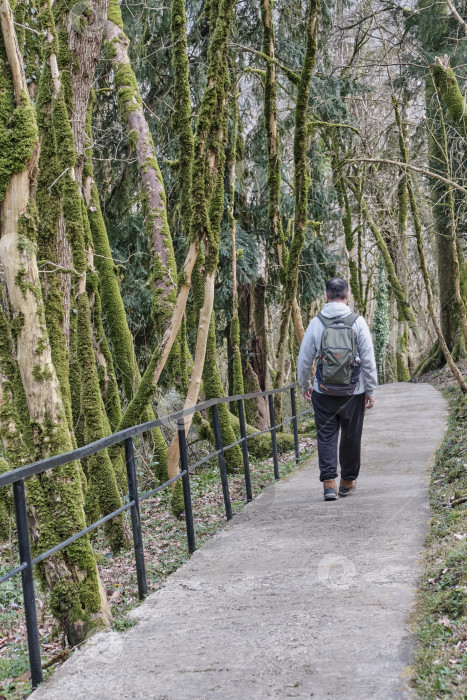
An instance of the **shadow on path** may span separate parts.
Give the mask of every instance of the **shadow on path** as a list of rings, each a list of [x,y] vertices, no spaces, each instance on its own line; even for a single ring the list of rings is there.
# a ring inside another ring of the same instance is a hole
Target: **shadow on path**
[[[139,624],[124,633],[111,631],[98,634],[68,660],[51,679],[31,696],[35,700],[149,698],[156,700],[289,698],[342,698],[352,700],[412,697],[403,675],[415,644],[407,622],[413,608],[420,554],[428,527],[428,469],[445,428],[446,405],[440,393],[427,384],[393,384],[378,388],[376,406],[367,416],[364,431],[364,450],[358,494],[335,502],[323,502],[316,457],[287,480],[274,484],[250,504],[143,603],[133,614]]]

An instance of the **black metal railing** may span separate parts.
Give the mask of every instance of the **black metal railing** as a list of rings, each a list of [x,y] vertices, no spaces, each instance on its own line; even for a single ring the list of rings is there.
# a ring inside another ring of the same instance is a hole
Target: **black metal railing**
[[[386,383],[384,362],[378,362],[376,363],[377,367],[377,377],[378,385],[383,385]]]
[[[139,598],[143,599],[147,593],[147,587],[139,503],[182,478],[187,541],[189,553],[194,552],[196,547],[189,476],[194,470],[217,455],[222,486],[224,504],[227,521],[233,517],[224,452],[240,443],[242,450],[247,503],[252,500],[252,493],[248,446],[246,441],[270,431],[275,479],[279,480],[279,468],[276,429],[292,421],[296,462],[299,462],[298,417],[311,412],[311,408],[297,413],[295,392],[298,382],[282,388],[255,393],[212,399],[192,407],[124,430],[69,452],[35,462],[0,475],[0,488],[13,485],[16,524],[20,565],[0,577],[0,584],[21,572],[32,687],[36,687],[43,680],[33,577],[33,567],[126,510],[130,510]],[[25,479],[79,459],[83,459],[100,451],[124,442],[128,490],[128,502],[121,507],[34,558],[31,553],[27,521],[27,509],[25,487]],[[140,495],[138,493],[134,453],[133,438],[167,424],[173,420],[177,426],[180,455],[180,473],[155,488]],[[216,450],[189,467],[184,417],[207,409],[211,410]],[[270,427],[247,435],[243,400],[268,396]],[[223,446],[218,413],[218,404],[237,402],[241,438],[227,446]],[[276,426],[275,420],[273,395],[290,391],[291,415]]]

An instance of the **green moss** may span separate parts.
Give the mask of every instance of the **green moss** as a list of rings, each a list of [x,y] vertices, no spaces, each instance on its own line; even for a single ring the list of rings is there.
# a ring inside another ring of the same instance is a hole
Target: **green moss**
[[[142,108],[142,104],[136,79],[134,72],[131,66],[127,64],[119,64],[115,66],[116,70],[115,77],[115,84],[117,91],[117,97],[118,105],[121,117],[126,122],[130,113]]]
[[[271,122],[277,124],[277,82],[275,78],[276,66],[272,61],[268,60],[264,78],[264,122],[267,139],[268,164],[267,177],[269,196],[268,210],[271,234],[276,247],[285,246],[285,242],[280,205],[281,199],[281,165],[279,136],[276,128],[276,135],[271,130]],[[260,4],[263,34],[262,39],[262,51],[270,60],[274,57],[275,40],[273,22],[274,0],[261,0]]]
[[[403,323],[403,333],[398,328],[398,345],[396,354],[397,372],[397,381],[402,382],[410,381],[410,372],[408,364],[408,348],[409,332],[408,323]]]
[[[81,390],[81,397],[85,423],[84,434],[85,443],[92,442],[106,436],[110,433],[110,427],[107,421],[100,390],[94,356],[89,315],[89,306],[87,294],[82,294],[78,296],[77,345],[77,355],[80,368]],[[121,500],[119,495],[115,473],[107,449],[102,451],[88,458],[86,463],[91,487],[96,489],[98,496],[101,515],[105,515],[121,507]],[[108,521],[104,527],[113,551],[117,551],[126,543],[123,527],[123,521],[121,516]]]
[[[119,391],[113,364],[113,360],[105,333],[102,321],[102,312],[100,296],[96,289],[93,296],[94,302],[91,311],[91,321],[94,331],[95,342],[98,347],[100,352],[104,359],[105,365],[99,364],[98,367],[99,385],[111,431],[116,431],[121,420],[122,414]],[[89,273],[87,279],[89,280],[91,276]]]
[[[0,159],[0,202],[3,200],[13,174],[24,170],[32,156],[38,140],[38,133],[34,110],[28,95],[23,91],[20,104],[15,103],[11,73],[2,37],[0,37],[0,151],[2,155]]]
[[[233,375],[232,387],[234,395],[240,395],[245,392],[242,363],[240,349],[240,322],[239,322],[238,313],[231,319],[230,330],[230,338],[232,349],[232,377]],[[233,407],[235,414],[237,411],[236,403]]]
[[[206,349],[206,356],[203,371],[203,385],[206,400],[224,396],[222,384],[217,364],[217,353],[214,322],[214,317],[212,314],[211,318]],[[219,404],[218,409],[219,420],[222,440],[224,445],[232,444],[236,439],[230,423],[230,416],[228,408],[226,404]],[[237,445],[225,452],[227,471],[234,472],[242,468],[243,462],[240,447]]]
[[[59,581],[53,588],[51,593],[49,602],[51,610],[57,620],[65,624],[68,622],[75,622],[80,619],[81,609],[79,597],[79,590],[75,582]]]
[[[305,54],[301,72],[297,85],[297,94],[295,106],[295,123],[293,148],[294,168],[294,187],[295,209],[293,238],[289,249],[284,278],[283,302],[277,354],[279,364],[274,386],[282,386],[284,379],[285,359],[288,331],[292,310],[292,304],[297,295],[298,277],[300,258],[305,239],[305,235],[308,218],[307,212],[309,183],[307,173],[306,154],[308,130],[307,126],[309,94],[312,74],[315,66],[317,47],[317,16],[320,4],[319,0],[311,0],[307,14],[307,25]],[[277,394],[274,399],[276,415],[276,422],[280,423],[282,414],[282,394]]]
[[[248,445],[249,453],[258,459],[269,458],[272,456],[272,442],[270,433],[265,433],[248,440]],[[294,438],[292,434],[282,432],[276,434],[278,453],[288,452],[294,449]],[[237,439],[241,438],[239,422],[238,418],[232,414],[229,414],[230,423]],[[247,424],[246,429],[247,435],[251,435],[258,430],[254,427]]]
[[[104,43],[104,47],[105,55],[108,60],[111,60],[116,57],[117,53],[116,41],[115,39],[111,41],[105,41]]]
[[[451,119],[460,126],[464,135],[467,133],[466,126],[467,108],[465,100],[463,95],[459,88],[457,80],[451,67],[442,65],[438,63],[430,67],[436,87],[440,94],[448,110]]]
[[[174,105],[172,123],[179,140],[178,171],[180,198],[180,207],[182,222],[182,235],[188,237],[191,217],[191,193],[190,189],[194,152],[194,140],[192,126],[188,55],[187,48],[186,18],[185,9],[185,0],[173,0],[171,14],[171,33],[173,48],[172,62],[174,71]]]
[[[42,383],[46,381],[51,379],[53,375],[50,369],[51,368],[43,367],[40,365],[35,365],[32,370],[32,375],[37,383]]]
[[[175,485],[172,493],[171,504],[172,513],[173,513],[175,517],[179,517],[183,513],[184,509],[183,484],[180,478],[175,483]]]
[[[200,240],[204,235],[212,248],[207,265],[207,270],[215,269],[217,262],[219,232],[215,230],[212,218],[220,222],[223,210],[223,175],[225,160],[225,153],[220,135],[225,136],[226,111],[223,101],[228,79],[226,63],[228,38],[232,19],[234,0],[220,0],[220,3],[210,3],[209,14],[213,30],[208,50],[208,67],[206,79],[206,85],[199,110],[194,145],[194,153],[191,184],[191,201],[192,213],[190,225],[190,240]],[[214,184],[207,182],[206,157],[207,145],[216,156],[219,176]],[[215,196],[211,198],[210,193],[215,189]],[[213,23],[214,15],[218,20]],[[209,208],[209,199],[213,200]]]
[[[14,527],[13,517],[14,511],[12,491],[12,487],[4,487],[0,489],[0,542],[6,542],[10,537]],[[11,470],[11,466],[1,456],[0,458],[0,475]]]
[[[162,176],[158,164],[152,137],[141,134],[134,130],[128,130],[127,134],[131,148],[135,149],[139,138],[147,138],[149,142],[144,145],[151,150],[152,155],[139,165],[140,171],[146,175],[152,169],[151,179],[156,182],[148,182],[148,178],[143,178],[143,195],[142,200],[145,217],[145,225],[152,253],[152,267],[149,282],[153,288],[153,296],[152,313],[156,331],[161,337],[167,323],[171,319],[176,298],[177,273],[170,230],[168,225],[165,194]],[[142,103],[135,75],[131,65],[120,61],[113,61],[119,113],[126,123],[131,112],[142,110]],[[158,185],[160,190],[160,205],[156,208],[150,201],[154,190]],[[127,42],[123,31],[117,41]],[[162,242],[164,252],[160,252],[160,242]]]
[[[2,308],[0,306],[0,372],[2,376],[2,400],[0,404],[0,427],[2,435],[2,441],[9,463],[14,467],[22,466],[31,461],[34,455],[34,446],[28,410],[20,373],[14,357],[14,340],[8,320]]]
[[[137,131],[133,129],[128,132],[127,137],[129,146],[132,151],[136,150],[137,141],[138,139],[138,135]]]
[[[103,310],[107,318],[111,318],[112,322],[108,324],[108,332],[114,351],[114,359],[122,380],[123,390],[126,398],[130,400],[140,380],[133,344],[133,340],[128,324],[121,294],[118,278],[115,272],[115,268],[100,205],[97,189],[93,182],[91,190],[91,202],[88,212],[95,254],[95,262],[98,272],[98,283]]]
[[[109,5],[108,14],[107,16],[109,21],[113,22],[117,26],[123,31],[123,22],[120,8],[118,0],[110,0]]]

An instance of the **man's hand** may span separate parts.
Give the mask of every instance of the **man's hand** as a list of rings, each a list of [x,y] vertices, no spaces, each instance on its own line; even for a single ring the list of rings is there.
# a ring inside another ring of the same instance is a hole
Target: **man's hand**
[[[305,400],[311,401],[313,389],[311,387],[304,391],[302,391],[302,395]]]
[[[370,409],[374,406],[375,402],[375,398],[373,394],[372,396],[365,396],[365,407],[369,409]]]

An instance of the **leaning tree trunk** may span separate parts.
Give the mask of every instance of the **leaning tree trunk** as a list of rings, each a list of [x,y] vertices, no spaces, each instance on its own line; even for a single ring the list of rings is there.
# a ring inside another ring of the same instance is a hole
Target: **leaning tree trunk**
[[[2,0],[0,7],[2,34],[0,41],[0,59],[2,63],[3,99],[8,98],[9,113],[2,112],[1,131],[5,149],[9,147],[11,170],[3,176],[0,193],[0,263],[4,269],[4,278],[15,331],[17,362],[29,414],[20,417],[31,426],[37,456],[43,457],[73,449],[57,376],[52,361],[50,345],[44,319],[44,311],[35,250],[35,217],[30,195],[38,148],[35,114],[28,97],[26,81],[15,35],[11,11],[7,0]],[[87,537],[67,547],[66,553],[61,552],[43,561],[43,575],[50,592],[51,609],[66,631],[70,643],[75,644],[83,640],[90,625],[97,618],[109,624],[110,615],[106,597],[99,580],[95,559]],[[83,496],[79,465],[75,462],[45,474],[31,484],[32,538],[36,551],[43,551],[84,527]]]
[[[118,0],[110,0],[109,14],[106,25],[106,52],[114,71],[120,115],[127,128],[128,140],[135,153],[144,194],[145,223],[152,256],[152,268],[150,278],[153,291],[153,302],[152,313],[158,335],[162,335],[166,320],[172,317],[176,300],[177,274],[170,231],[168,226],[165,190],[157,160],[153,139],[145,115],[139,90],[128,54],[129,40],[125,34]]]
[[[408,322],[410,326],[415,332],[417,328],[417,323],[412,309],[407,299],[401,283],[397,275],[391,255],[386,242],[372,216],[364,198],[362,196],[361,201],[362,213],[372,232],[383,259],[386,270],[388,275],[388,279],[397,302],[399,310],[403,318]]]
[[[199,243],[199,236],[190,234],[188,250],[182,270],[178,276],[179,287],[172,317],[165,319],[162,338],[154,350],[140,383],[138,378],[138,385],[118,429],[129,427],[137,421],[148,404],[169,357],[172,347],[178,336],[184,315],[191,284],[191,279],[198,255]],[[190,197],[182,197],[182,217],[185,236],[188,235],[188,228],[191,224],[191,176],[193,141],[191,126],[191,109],[188,76],[188,60],[186,54],[186,20],[183,0],[174,0],[172,8],[172,35],[174,46],[174,66],[178,108],[174,118],[174,126],[179,138],[180,153],[179,160],[179,169],[183,167],[183,171],[180,175],[184,188],[189,188]],[[114,28],[122,20],[119,11],[114,18]],[[181,341],[184,354],[186,349],[182,336]]]

